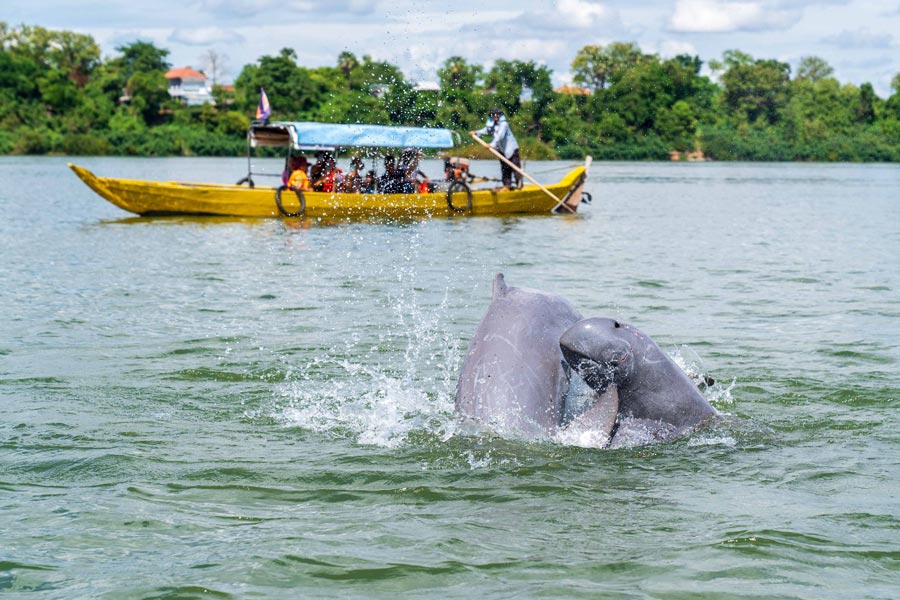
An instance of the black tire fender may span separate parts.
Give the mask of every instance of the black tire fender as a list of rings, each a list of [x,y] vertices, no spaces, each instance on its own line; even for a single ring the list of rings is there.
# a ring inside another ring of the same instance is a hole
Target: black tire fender
[[[300,189],[293,189],[299,201],[299,210],[292,212],[285,210],[282,201],[282,191],[291,189],[284,185],[283,186],[278,187],[275,193],[275,201],[280,213],[286,217],[298,217],[303,215],[305,211],[306,205],[305,197]]]
[[[458,180],[452,182],[449,187],[446,194],[447,202],[448,206],[453,212],[458,213],[470,212],[472,209],[472,193],[470,188],[466,182]],[[455,205],[453,199],[454,193],[458,193],[460,192],[464,192],[466,196],[466,202],[465,206],[459,206]]]

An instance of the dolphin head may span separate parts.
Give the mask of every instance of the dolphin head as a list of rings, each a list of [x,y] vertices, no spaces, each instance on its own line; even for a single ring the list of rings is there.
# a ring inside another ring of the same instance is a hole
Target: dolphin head
[[[613,319],[605,318],[590,318],[579,321],[562,334],[560,341],[560,348],[566,361],[592,389],[601,394],[611,385],[620,385],[629,379],[634,367],[634,355],[628,333],[632,328]]]

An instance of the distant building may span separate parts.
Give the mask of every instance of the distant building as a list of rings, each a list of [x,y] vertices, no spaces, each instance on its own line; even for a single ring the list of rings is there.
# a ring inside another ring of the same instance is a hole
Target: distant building
[[[413,88],[414,91],[421,92],[440,92],[440,87],[437,82],[429,81],[424,81],[416,84]]]
[[[168,89],[170,96],[178,99],[188,106],[198,106],[207,103],[214,104],[211,87],[207,87],[207,77],[202,73],[189,67],[173,68],[164,75],[168,81]]]
[[[221,98],[224,105],[227,106],[231,106],[235,104],[234,96],[235,92],[235,89],[233,85],[217,85],[224,93]]]
[[[554,90],[557,94],[576,95],[592,95],[589,89],[566,85],[564,85]]]
[[[370,95],[376,98],[382,98],[390,92],[390,86],[386,84],[380,83],[374,84],[369,84],[368,89]]]

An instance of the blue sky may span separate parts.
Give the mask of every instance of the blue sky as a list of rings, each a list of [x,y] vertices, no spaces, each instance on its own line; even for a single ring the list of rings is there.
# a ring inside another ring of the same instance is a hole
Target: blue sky
[[[425,0],[131,0],[6,0],[0,18],[12,26],[26,24],[91,33],[107,55],[115,55],[115,46],[141,39],[169,49],[172,65],[203,67],[202,56],[210,49],[226,56],[224,81],[235,77],[243,65],[285,47],[295,48],[302,66],[333,65],[343,49],[396,64],[413,81],[436,80],[435,71],[448,56],[457,55],[488,67],[496,58],[534,60],[551,67],[556,84],[568,82],[570,63],[581,46],[616,41],[636,41],[644,51],[669,56],[681,53],[698,54],[705,62],[720,57],[726,49],[737,48],[758,58],[775,58],[796,66],[801,56],[816,55],[830,62],[841,82],[871,82],[882,98],[890,94],[890,81],[900,70],[900,0],[561,0],[540,2],[527,0],[443,0],[437,3]]]

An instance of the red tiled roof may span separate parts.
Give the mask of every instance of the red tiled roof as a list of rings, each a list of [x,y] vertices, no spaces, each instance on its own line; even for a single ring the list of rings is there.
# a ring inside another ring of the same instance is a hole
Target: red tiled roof
[[[588,89],[571,86],[563,86],[558,88],[554,91],[559,94],[580,95],[589,95],[592,93]]]
[[[164,76],[168,79],[172,79],[176,78],[185,79],[198,79],[205,80],[207,76],[189,67],[184,67],[182,68],[174,68],[168,71]]]

